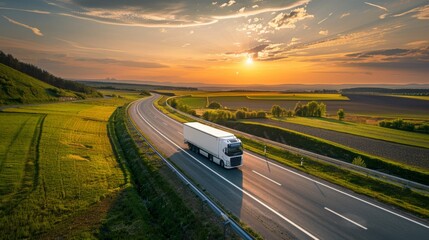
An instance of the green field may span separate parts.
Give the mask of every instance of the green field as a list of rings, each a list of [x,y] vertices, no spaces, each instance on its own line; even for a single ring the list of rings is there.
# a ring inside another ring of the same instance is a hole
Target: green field
[[[0,194],[2,201],[1,203],[10,199],[16,194],[21,191],[28,191],[28,187],[32,187],[32,180],[35,161],[35,153],[32,148],[32,146],[37,139],[33,137],[40,126],[41,122],[45,115],[31,114],[9,113],[11,114],[0,114],[0,122],[2,126],[2,134],[0,142]]]
[[[115,109],[141,96],[137,92],[116,92],[116,97],[100,98],[71,103],[56,103],[5,109],[0,115],[0,123],[3,129],[0,141],[0,227],[1,239],[25,239],[29,238],[52,239],[170,239],[174,237],[200,239],[208,236],[217,240],[221,235],[219,220],[210,213],[200,213],[201,202],[177,178],[147,146],[143,147],[140,139],[138,147],[129,134],[125,124],[124,107],[120,107],[121,115]]]
[[[352,134],[365,137],[383,140],[385,141],[394,142],[407,145],[420,147],[429,148],[429,135],[427,134],[404,131],[386,128],[379,127],[374,125],[364,124],[349,122],[339,121],[335,119],[321,118],[314,118],[294,117],[284,119],[275,119],[281,121],[282,121],[314,127]]]
[[[0,231],[5,238],[26,238],[43,233],[50,229],[55,229],[60,222],[67,220],[73,221],[74,217],[100,203],[108,196],[119,194],[120,190],[127,183],[123,172],[119,166],[110,143],[106,127],[109,117],[117,107],[132,99],[100,99],[84,102],[47,104],[6,109],[4,113],[0,113],[0,123],[2,127],[2,136],[0,142]],[[96,217],[99,225],[101,215]]]

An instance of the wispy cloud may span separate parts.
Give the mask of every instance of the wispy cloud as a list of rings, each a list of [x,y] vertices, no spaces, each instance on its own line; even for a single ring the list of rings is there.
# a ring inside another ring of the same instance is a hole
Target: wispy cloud
[[[320,24],[327,20],[330,16],[332,16],[333,13],[331,12],[328,16],[317,23],[318,24]]]
[[[33,27],[30,26],[23,23],[21,23],[12,19],[7,17],[8,16],[2,16],[11,23],[15,24],[22,27],[29,29],[36,35],[39,36],[43,36],[42,32],[37,28]]]
[[[319,31],[319,34],[325,36],[327,36],[329,32],[327,31],[329,30],[323,30]]]
[[[154,62],[143,62],[137,61],[121,60],[110,58],[77,58],[74,60],[82,62],[89,62],[102,64],[113,65],[119,65],[127,67],[140,68],[168,68],[168,66],[166,65]]]
[[[350,12],[345,12],[347,13],[343,13],[340,17],[340,19],[341,19],[345,17],[350,16]]]
[[[228,7],[233,5],[237,2],[234,0],[229,0],[229,1],[224,3],[220,5],[220,8]]]
[[[347,54],[343,60],[345,64],[350,65],[361,66],[373,68],[398,69],[408,70],[413,71],[415,70],[427,72],[429,71],[429,47],[421,47],[423,48],[402,49],[398,48],[392,49],[384,49],[365,52],[360,52],[351,54]]]
[[[415,14],[411,16],[420,20],[429,20],[429,5],[427,5],[423,6],[417,7],[405,12],[398,14],[394,15],[394,17],[400,17],[411,13],[415,13]]]
[[[368,2],[363,2],[366,4],[370,6],[372,6],[380,9],[386,11],[388,11],[388,9],[382,6],[372,3]]]
[[[0,7],[0,10],[8,10],[15,11],[26,12],[40,14],[51,14],[51,12],[47,11],[38,10],[34,9],[35,10],[30,9],[26,9],[12,8],[4,7]]]
[[[113,49],[99,48],[83,46],[84,45],[75,42],[59,38],[55,38],[58,40],[66,43],[70,45],[75,48],[84,50],[97,51],[101,51],[118,52],[123,52],[125,51]]]
[[[292,10],[289,14],[285,13],[281,13],[279,14],[273,19],[269,22],[269,26],[276,29],[289,28],[295,28],[296,26],[295,24],[299,21],[309,18],[314,18],[314,15],[308,14],[305,8],[299,8]]]

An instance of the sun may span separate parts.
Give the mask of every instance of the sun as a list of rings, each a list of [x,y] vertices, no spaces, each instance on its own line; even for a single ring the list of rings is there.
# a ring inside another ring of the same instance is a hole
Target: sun
[[[253,60],[252,56],[248,56],[246,60],[246,64],[248,65],[252,65],[253,64]]]

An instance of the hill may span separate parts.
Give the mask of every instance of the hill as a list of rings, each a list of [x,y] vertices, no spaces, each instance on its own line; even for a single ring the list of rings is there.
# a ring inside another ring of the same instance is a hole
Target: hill
[[[80,98],[75,94],[58,88],[36,79],[18,71],[5,65],[0,63],[0,105],[5,104],[14,104],[29,103],[53,101],[57,101],[68,97],[78,99],[76,98]]]
[[[0,63],[1,63],[25,74],[56,87],[59,88],[72,91],[76,93],[80,98],[93,97],[100,97],[103,95],[93,88],[74,81],[67,80],[57,77],[46,71],[41,69],[34,65],[22,62],[15,58],[11,55],[0,51]]]

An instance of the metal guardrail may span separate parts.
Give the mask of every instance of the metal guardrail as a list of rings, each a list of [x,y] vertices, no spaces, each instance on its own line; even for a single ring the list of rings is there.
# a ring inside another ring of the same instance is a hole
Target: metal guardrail
[[[238,134],[277,146],[296,154],[315,159],[324,161],[338,166],[374,177],[382,180],[390,182],[394,184],[400,184],[408,188],[412,188],[429,192],[429,186],[419,183],[398,177],[384,173],[374,170],[362,167],[349,163],[336,159],[325,156],[320,155],[312,152],[297,148],[267,139],[256,136],[243,132],[220,125],[191,115],[176,109],[170,106],[168,102],[169,99],[175,98],[178,96],[174,96],[166,99],[166,104],[171,110],[198,121]]]
[[[126,111],[128,118],[129,123],[130,123],[139,135],[166,164],[185,184],[185,185],[189,186],[192,191],[202,200],[203,204],[205,203],[212,209],[214,213],[222,217],[224,221],[223,226],[224,224],[224,236],[225,234],[225,228],[228,224],[233,231],[243,239],[248,240],[253,240],[254,238],[249,234],[237,223],[233,219],[229,218],[227,214],[223,211],[208,197],[202,192],[178,170],[166,159],[159,153],[156,149],[143,135],[137,128],[135,124],[128,115],[128,109],[130,105],[135,103],[135,101],[127,106]]]

